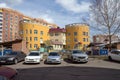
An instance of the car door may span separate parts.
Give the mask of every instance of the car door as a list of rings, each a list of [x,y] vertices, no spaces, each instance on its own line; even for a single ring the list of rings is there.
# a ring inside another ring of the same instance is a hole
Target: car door
[[[116,51],[115,59],[118,61],[120,61],[120,51]]]
[[[117,51],[112,51],[111,54],[111,58],[114,60],[119,60],[119,52]]]
[[[111,51],[110,55],[113,60],[115,59],[115,51]]]

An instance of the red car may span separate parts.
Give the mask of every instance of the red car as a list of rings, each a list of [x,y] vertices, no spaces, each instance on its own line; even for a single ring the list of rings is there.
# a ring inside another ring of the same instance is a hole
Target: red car
[[[4,67],[0,66],[0,80],[16,80],[14,79],[17,74],[17,71],[14,69],[8,67]]]

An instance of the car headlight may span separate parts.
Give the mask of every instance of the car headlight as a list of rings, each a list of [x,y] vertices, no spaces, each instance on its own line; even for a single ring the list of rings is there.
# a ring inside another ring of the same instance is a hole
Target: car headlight
[[[73,58],[77,58],[77,56],[73,56]]]
[[[49,58],[47,58],[47,60],[52,60]]]
[[[58,60],[62,60],[59,58],[55,59]]]
[[[30,60],[27,58],[25,58],[25,60]]]
[[[14,58],[8,58],[8,60],[14,60]]]

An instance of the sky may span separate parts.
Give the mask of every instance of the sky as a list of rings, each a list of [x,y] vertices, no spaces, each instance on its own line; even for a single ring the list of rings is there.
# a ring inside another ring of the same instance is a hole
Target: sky
[[[91,5],[90,0],[0,0],[0,7],[11,8],[20,12],[28,16],[35,18],[40,18],[44,19],[49,22],[52,23],[56,24],[57,25],[62,28],[65,28],[65,25],[75,23],[85,23],[84,19],[86,19],[91,18],[92,20],[92,18],[90,12],[90,8],[89,6]],[[99,32],[100,31],[95,31],[95,29],[90,27],[90,36],[92,40],[92,36],[100,33],[101,35],[101,31]],[[94,23],[93,21],[92,23]]]
[[[20,12],[31,17],[37,18],[41,18],[46,20],[47,21],[51,23],[55,23],[56,24],[60,27],[65,27],[65,25],[75,23],[81,23],[83,22],[83,18],[85,18],[89,17],[89,6],[91,5],[90,0],[0,0],[0,7],[2,7],[11,8]]]

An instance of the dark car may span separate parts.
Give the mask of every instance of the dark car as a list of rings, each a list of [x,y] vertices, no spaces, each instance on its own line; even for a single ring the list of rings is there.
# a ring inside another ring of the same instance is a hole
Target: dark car
[[[17,76],[17,71],[15,69],[8,67],[0,67],[0,80],[16,80]]]
[[[21,61],[23,61],[26,56],[23,52],[19,51],[13,51],[13,52],[5,54],[5,55],[0,57],[0,63],[3,64],[7,64],[12,63],[16,64]]]

